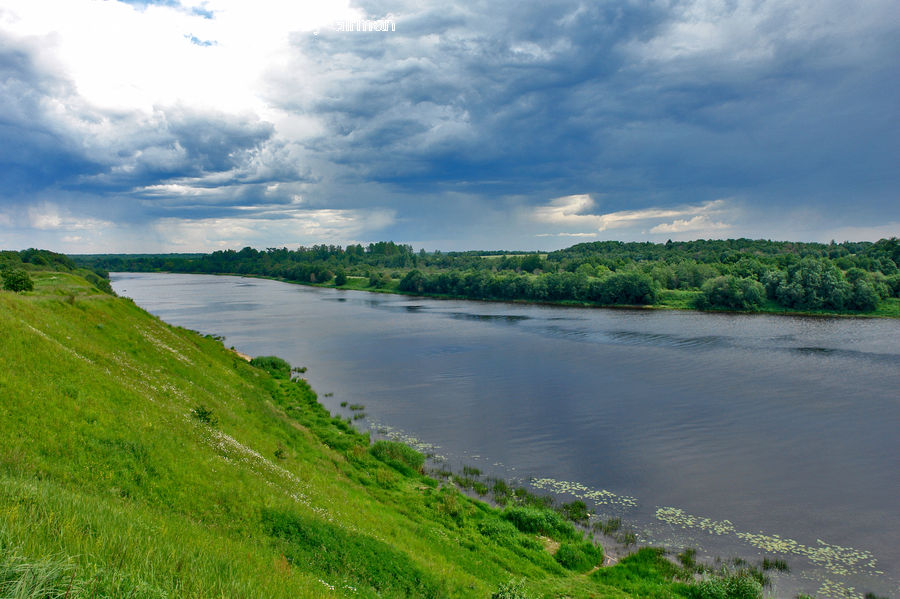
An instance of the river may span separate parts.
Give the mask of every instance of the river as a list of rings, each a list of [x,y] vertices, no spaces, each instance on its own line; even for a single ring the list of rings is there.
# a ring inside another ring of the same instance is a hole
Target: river
[[[431,445],[431,450],[455,469],[467,465],[555,493],[566,501],[582,496],[600,517],[620,516],[633,524],[641,540],[674,548],[696,546],[702,555],[784,558],[793,572],[775,579],[774,595],[791,596],[801,590],[820,597],[861,597],[864,592],[900,597],[900,320],[715,314],[681,311],[613,310],[433,299],[308,287],[258,279],[199,275],[112,273],[113,289],[171,324],[225,337],[225,344],[250,355],[277,355],[308,369],[306,376],[332,414],[351,415],[341,402],[364,404],[367,417],[356,422],[377,432]]]

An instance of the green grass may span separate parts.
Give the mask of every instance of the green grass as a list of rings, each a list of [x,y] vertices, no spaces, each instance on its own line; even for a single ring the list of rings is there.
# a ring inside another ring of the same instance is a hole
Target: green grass
[[[579,573],[599,557],[557,512],[538,506],[538,500],[492,483],[511,504],[504,512],[461,495],[453,485],[422,476],[423,456],[404,445],[371,441],[345,421],[328,413],[304,379],[291,379],[289,366],[271,357],[249,364],[216,339],[167,325],[127,300],[110,296],[74,274],[34,273],[35,291],[18,294],[0,292],[0,554],[0,597],[92,597],[239,597],[246,598],[363,597],[486,597],[511,579],[522,579],[533,597],[643,597],[625,573],[608,579]],[[537,540],[540,533],[572,545],[561,557],[569,571]],[[626,562],[603,572],[631,572],[634,566]],[[678,588],[664,573],[653,584]],[[665,560],[659,555],[650,559],[659,570]]]

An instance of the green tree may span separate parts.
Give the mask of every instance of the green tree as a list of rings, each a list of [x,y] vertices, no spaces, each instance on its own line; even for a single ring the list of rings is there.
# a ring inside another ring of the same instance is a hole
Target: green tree
[[[20,269],[13,269],[2,272],[3,284],[3,289],[14,292],[31,291],[34,289],[34,284],[30,276],[27,271]]]
[[[399,289],[404,292],[421,293],[426,291],[427,284],[426,277],[418,270],[414,269],[405,275],[399,284]]]
[[[533,272],[538,269],[542,268],[542,262],[540,255],[536,254],[531,254],[523,259],[521,265],[521,270],[527,272]]]
[[[761,283],[752,279],[736,277],[732,275],[725,275],[706,281],[701,288],[701,292],[696,301],[696,307],[701,309],[718,308],[737,310],[752,310],[762,305],[766,295],[765,289]]]
[[[341,269],[336,272],[334,280],[334,284],[337,286],[341,286],[347,284],[347,276],[344,270]]]

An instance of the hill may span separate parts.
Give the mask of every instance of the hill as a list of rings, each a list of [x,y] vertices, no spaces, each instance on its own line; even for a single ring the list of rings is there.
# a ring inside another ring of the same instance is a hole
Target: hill
[[[113,296],[73,272],[33,271],[34,292],[0,291],[0,590],[1,597],[242,597],[246,598],[349,597],[688,597],[761,596],[758,583],[740,574],[697,585],[695,567],[676,566],[659,551],[645,548],[611,568],[599,568],[603,551],[555,511],[512,497],[502,510],[462,495],[453,484],[422,475],[423,456],[405,446],[385,441],[373,443],[345,421],[328,414],[303,379],[292,378],[290,366],[275,357],[245,361],[215,338],[167,325],[126,299]]]

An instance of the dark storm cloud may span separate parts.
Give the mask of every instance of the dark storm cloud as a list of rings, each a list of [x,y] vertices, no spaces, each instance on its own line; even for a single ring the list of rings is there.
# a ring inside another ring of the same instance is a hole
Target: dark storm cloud
[[[547,241],[547,225],[528,220],[553,199],[588,194],[594,199],[568,224],[595,222],[590,215],[671,207],[682,217],[602,233],[644,239],[657,224],[659,234],[820,238],[841,223],[861,230],[899,221],[900,91],[900,12],[893,1],[873,0],[863,9],[832,0],[812,4],[786,1],[560,2],[402,2],[376,0],[357,3],[366,19],[393,21],[395,31],[345,32],[333,27],[293,32],[285,67],[269,68],[258,85],[270,122],[255,114],[228,114],[184,103],[145,110],[101,110],[86,103],[38,42],[0,38],[0,178],[7,203],[34,196],[83,207],[90,215],[138,225],[160,219],[295,218],[299,210],[372,210],[387,227],[365,234],[421,242],[430,247],[535,247],[541,244],[565,245],[570,239]],[[155,3],[191,13],[176,2],[130,2],[142,8]],[[201,14],[214,26],[217,13],[213,4]],[[180,34],[196,45],[204,40],[185,30]],[[723,199],[713,211],[702,212],[705,203]],[[571,228],[564,235],[589,233]]]
[[[896,11],[888,4],[874,4],[857,29],[831,24],[833,4],[795,16],[789,4],[757,3],[763,13],[743,39],[725,40],[717,50],[679,53],[664,44],[672,26],[691,3],[658,4],[630,3],[429,4],[424,8],[376,2],[361,5],[373,19],[394,11],[397,33],[331,33],[297,38],[297,51],[332,63],[337,76],[321,95],[302,107],[325,117],[330,132],[313,146],[364,179],[393,184],[406,193],[447,188],[491,194],[523,194],[538,203],[552,194],[603,193],[611,207],[708,199],[724,194],[762,193],[765,202],[785,202],[784,194],[802,194],[801,200],[819,199],[829,209],[853,195],[870,194],[880,203],[897,185],[898,126],[896,98],[900,97]],[[739,21],[739,2],[719,17]]]
[[[66,79],[54,70],[54,63],[43,60],[38,43],[14,43],[0,35],[0,173],[5,203],[28,202],[51,191],[61,200],[94,207],[104,203],[87,199],[108,198],[107,204],[128,203],[127,195],[152,198],[143,204],[131,203],[124,209],[134,218],[159,195],[147,192],[145,188],[188,180],[197,187],[222,188],[222,192],[206,199],[207,212],[214,213],[216,205],[230,206],[251,201],[257,194],[252,185],[304,179],[282,141],[269,144],[274,132],[273,126],[252,115],[229,115],[180,106],[158,107],[149,115],[128,111],[100,110],[85,103]],[[170,211],[175,212],[181,200],[169,197]],[[247,190],[228,191],[228,187],[250,185]],[[194,210],[189,206],[184,209],[190,215]]]
[[[82,174],[99,172],[102,167],[81,151],[76,140],[47,118],[45,105],[47,100],[72,95],[71,87],[64,81],[45,71],[36,61],[36,48],[30,44],[16,44],[0,33],[0,141],[0,185],[7,194],[27,193],[42,187],[47,180],[67,180]]]

